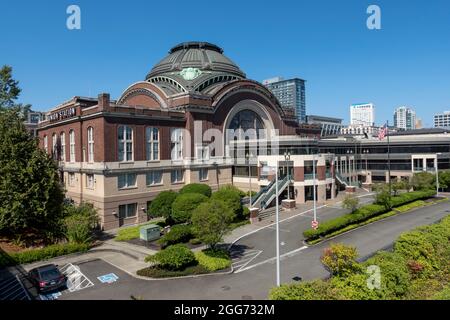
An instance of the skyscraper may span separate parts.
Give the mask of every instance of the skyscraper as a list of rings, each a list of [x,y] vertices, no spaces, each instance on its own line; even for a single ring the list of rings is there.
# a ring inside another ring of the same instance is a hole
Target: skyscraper
[[[374,126],[375,120],[375,107],[373,103],[364,103],[362,104],[354,104],[350,106],[350,124],[353,126],[365,126],[369,127]]]
[[[416,129],[416,115],[414,110],[405,106],[400,106],[402,107],[397,108],[394,113],[394,126],[400,129],[407,130],[411,130]]]
[[[299,122],[306,122],[306,110],[305,87],[305,80],[296,78],[285,80],[281,77],[276,77],[262,81],[263,85],[267,87],[276,97],[281,104],[282,108],[294,110],[296,116]]]

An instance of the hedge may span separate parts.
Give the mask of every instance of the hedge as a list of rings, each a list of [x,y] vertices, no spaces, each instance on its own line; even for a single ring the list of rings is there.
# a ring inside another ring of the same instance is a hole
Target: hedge
[[[193,265],[195,266],[190,266],[182,270],[169,270],[161,268],[157,266],[153,266],[138,270],[137,275],[146,277],[157,278],[179,277],[191,275],[197,275],[210,273],[207,269],[200,265]]]
[[[187,225],[176,225],[172,227],[171,227],[170,231],[163,236],[163,237],[158,240],[158,243],[162,245],[162,247],[165,247],[179,243],[185,243],[189,241],[189,240],[193,238],[193,235],[191,226]]]
[[[316,230],[312,229],[309,229],[303,232],[304,237],[309,241],[320,238],[353,224],[361,223],[371,218],[385,213],[389,211],[385,206],[378,204],[369,204],[358,209],[353,213],[348,214],[326,221],[322,222]],[[418,191],[402,194],[391,198],[392,207],[400,206],[418,200],[429,198],[435,195],[435,190],[428,190],[426,191]]]
[[[73,253],[80,252],[86,252],[90,248],[89,244],[82,244],[68,243],[66,244],[57,244],[38,249],[33,249],[20,252],[7,254],[3,252],[0,252],[0,267],[11,266],[11,265],[32,263],[33,262],[50,259],[56,257]]]
[[[191,250],[184,245],[180,244],[176,244],[168,247],[165,249],[153,255],[146,257],[145,260],[147,262],[155,263],[157,267],[167,270],[182,270],[189,266],[198,264],[194,254]]]
[[[231,267],[231,260],[228,252],[224,250],[216,250],[206,249],[208,250],[200,251],[195,253],[196,258],[201,266],[212,272],[225,269]]]
[[[179,192],[179,194],[194,193],[198,193],[203,195],[207,197],[210,197],[212,193],[211,187],[206,184],[198,183],[192,183],[184,186]]]

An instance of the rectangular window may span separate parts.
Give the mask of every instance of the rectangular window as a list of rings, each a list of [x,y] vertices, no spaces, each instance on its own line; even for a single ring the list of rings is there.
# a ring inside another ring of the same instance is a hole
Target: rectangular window
[[[88,129],[88,161],[89,163],[93,163],[94,161],[94,136],[93,129],[94,128],[90,127]]]
[[[71,186],[75,186],[75,173],[68,173],[68,185]]]
[[[204,168],[203,168],[199,170],[199,181],[203,181],[208,180],[208,169]]]
[[[136,187],[136,178],[137,178],[136,174],[122,174],[118,176],[118,188],[120,189]]]
[[[58,135],[54,134],[52,136],[52,156],[54,160],[58,160],[57,143],[57,136]]]
[[[94,179],[94,175],[92,174],[87,174],[86,177],[86,188],[93,189],[94,189],[95,180]]]
[[[71,130],[69,133],[69,145],[70,143],[69,150],[69,161],[71,162],[75,162],[75,134],[74,130]]]
[[[137,203],[131,203],[133,204],[120,205],[119,208],[119,217],[123,219],[126,218],[128,218],[135,217],[137,212]]]
[[[171,131],[171,159],[174,160],[182,160],[183,156],[183,145],[182,147],[183,141],[183,129],[181,128],[172,128]]]
[[[181,169],[171,170],[171,183],[179,183],[184,181],[184,170]]]
[[[159,131],[157,128],[147,127],[146,130],[146,159],[150,161],[155,160],[159,160]]]
[[[47,153],[48,153],[48,137],[46,136],[44,136],[44,148]]]
[[[162,171],[160,170],[156,170],[154,171],[148,172],[146,176],[146,182],[147,186],[156,185],[162,184]]]
[[[119,126],[118,131],[118,157],[119,161],[125,162],[129,161],[133,161],[133,131],[131,127],[127,126]]]
[[[60,160],[64,162],[65,160],[65,133],[61,133],[60,135],[61,145],[61,151]]]

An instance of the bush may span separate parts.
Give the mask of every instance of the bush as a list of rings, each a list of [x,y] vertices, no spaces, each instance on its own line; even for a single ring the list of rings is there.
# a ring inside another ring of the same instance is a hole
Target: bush
[[[357,209],[354,213],[341,216],[321,223],[317,230],[309,229],[303,232],[304,237],[308,240],[314,240],[332,233],[353,224],[357,224],[365,221],[373,217],[386,213],[388,210],[384,205],[376,204],[370,204]],[[400,206],[417,200],[424,199],[432,197],[436,192],[432,190],[426,191],[419,191],[402,194],[396,197],[391,197],[391,206],[394,207]]]
[[[157,197],[152,201],[150,205],[148,214],[153,217],[159,217],[170,218],[172,211],[172,205],[175,200],[177,197],[177,193],[176,193],[172,191],[162,191],[164,192],[159,193]]]
[[[162,245],[162,247],[165,247],[179,243],[184,243],[189,241],[193,236],[192,230],[191,226],[187,225],[176,225],[171,228],[169,232],[164,235],[163,237],[158,240],[158,243]]]
[[[303,282],[296,284],[284,284],[279,287],[272,288],[269,294],[269,299],[272,300],[326,300],[333,299],[332,291],[331,293],[330,288],[329,282],[321,280],[316,280],[308,282]]]
[[[88,243],[92,240],[93,234],[94,229],[98,226],[98,217],[97,212],[93,205],[88,203],[83,203],[79,206],[69,205],[65,208],[67,213],[69,216],[64,219],[65,235],[69,242],[74,243],[80,243],[78,244]]]
[[[0,267],[2,267],[19,264],[23,264],[30,263],[38,261],[45,260],[63,255],[79,252],[84,252],[90,249],[88,244],[83,244],[69,243],[67,244],[57,244],[38,249],[33,249],[20,252],[7,254],[2,252],[0,254]]]
[[[230,225],[235,216],[232,212],[223,202],[215,200],[211,200],[200,205],[195,211],[192,216],[192,225],[194,233],[199,240],[213,248],[220,242],[222,241],[224,235],[229,231]]]
[[[321,261],[325,268],[325,269],[329,271],[331,275],[344,276],[348,275],[354,272],[359,270],[359,266],[356,260],[358,255],[355,247],[347,246],[343,244],[333,244],[328,248],[324,249],[324,252],[321,258]]]
[[[352,195],[347,195],[344,199],[342,203],[342,207],[345,209],[349,210],[353,213],[358,207],[359,203],[359,199]]]
[[[233,186],[228,185],[223,187],[222,187],[217,191],[213,193],[211,199],[221,201],[224,203],[227,208],[231,209],[232,213],[236,216],[242,215],[242,208],[240,190]]]
[[[210,197],[212,193],[211,187],[206,184],[196,183],[192,183],[184,186],[179,192],[180,194],[193,193],[198,193],[203,195],[207,197]]]
[[[195,265],[198,263],[193,252],[184,245],[180,244],[176,244],[168,247],[165,249],[153,255],[146,257],[145,261],[154,263],[160,268],[168,270],[181,270],[189,266]]]
[[[413,178],[412,176],[411,184],[415,191],[420,191],[429,190],[435,188],[435,175],[431,173],[427,172],[421,172],[417,173],[414,173]]]
[[[200,265],[194,265],[186,268],[182,270],[171,270],[163,269],[157,266],[148,267],[137,271],[137,275],[142,276],[154,278],[161,278],[178,277],[192,275],[196,275],[209,273],[209,271]]]
[[[374,289],[372,290],[367,286],[368,275],[361,273],[354,273],[344,277],[333,277],[330,281],[330,287],[334,290],[335,294],[335,299],[342,300],[376,300],[381,298],[379,290]]]
[[[193,193],[188,193],[184,194],[180,194],[175,200],[172,207],[173,209],[172,218],[175,223],[184,223],[190,221],[193,211],[202,203],[206,202],[208,199],[207,197],[201,194]]]
[[[230,257],[228,252],[224,250],[212,250],[211,249],[200,251],[195,253],[196,258],[200,265],[206,269],[212,272],[225,269],[231,267],[231,262]]]

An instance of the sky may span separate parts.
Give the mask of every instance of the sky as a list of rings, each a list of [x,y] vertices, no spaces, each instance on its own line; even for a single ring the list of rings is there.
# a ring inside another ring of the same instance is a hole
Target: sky
[[[364,0],[266,1],[262,0],[138,1],[71,0],[11,1],[0,0],[0,65],[12,65],[14,78],[19,80],[22,91],[19,102],[32,104],[35,110],[48,110],[74,96],[96,96],[102,92],[109,92],[114,100],[131,84],[144,79],[149,70],[166,55],[171,47],[183,41],[208,41],[216,44],[252,79],[259,81],[276,76],[302,78],[306,80],[306,113],[343,118],[346,123],[349,119],[349,106],[354,103],[371,102],[376,105],[376,123],[392,122],[394,108],[405,105],[412,107],[425,126],[433,126],[433,115],[450,109],[450,0]],[[66,25],[67,7],[73,3],[81,8],[81,30],[69,30]],[[374,4],[381,8],[381,30],[368,30],[366,23],[368,18],[367,7]]]

